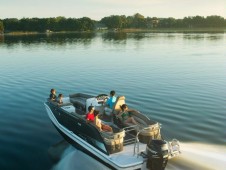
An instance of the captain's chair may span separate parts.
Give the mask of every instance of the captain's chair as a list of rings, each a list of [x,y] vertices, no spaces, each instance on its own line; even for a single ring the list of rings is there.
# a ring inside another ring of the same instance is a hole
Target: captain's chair
[[[125,105],[125,96],[118,96],[114,105],[112,109],[112,112],[115,114],[117,114],[121,109],[120,105],[121,107],[124,103]]]

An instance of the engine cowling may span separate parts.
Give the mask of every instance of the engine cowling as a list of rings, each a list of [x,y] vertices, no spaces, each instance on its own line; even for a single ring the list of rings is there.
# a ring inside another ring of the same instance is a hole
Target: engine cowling
[[[164,170],[167,164],[168,160],[168,145],[166,141],[162,140],[152,139],[147,145],[146,151],[148,158],[146,167],[151,170]]]

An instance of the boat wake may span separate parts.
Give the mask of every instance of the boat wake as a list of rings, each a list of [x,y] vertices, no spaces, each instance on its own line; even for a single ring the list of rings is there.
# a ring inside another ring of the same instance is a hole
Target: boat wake
[[[226,158],[225,160],[226,147],[217,145],[204,144],[198,143],[181,143],[181,148],[182,154],[178,157],[174,158],[169,161],[167,165],[166,170],[224,170],[226,166]],[[64,151],[58,163],[54,166],[52,170],[71,170],[78,169],[91,170],[95,169],[102,170],[108,170],[108,168],[88,155],[77,149],[69,145]]]
[[[68,148],[66,148],[59,161],[53,168],[52,170],[74,170],[78,169],[87,170],[111,170],[105,166],[88,155],[77,149],[76,149],[70,145]]]
[[[198,143],[180,143],[182,153],[180,156],[169,161],[167,165],[167,170],[224,170],[226,166],[226,160],[225,156],[226,152],[226,147],[217,145],[204,144]]]

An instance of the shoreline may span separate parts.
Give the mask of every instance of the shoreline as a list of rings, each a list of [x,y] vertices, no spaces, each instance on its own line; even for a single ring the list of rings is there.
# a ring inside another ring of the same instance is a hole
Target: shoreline
[[[82,33],[95,33],[104,32],[108,32],[121,33],[119,32],[126,33],[224,33],[226,32],[226,28],[166,28],[148,29],[144,29],[128,28],[130,29],[112,30],[103,30],[85,31],[69,31],[51,32],[27,32],[29,31],[24,32],[20,31],[16,32],[13,32],[1,33],[0,36],[4,36],[4,35],[8,36],[12,36],[29,35],[37,35],[44,34],[48,35],[55,34],[63,34]]]
[[[121,31],[124,32],[145,32],[162,33],[184,33],[188,32],[193,33],[191,32],[198,33],[202,33],[217,32],[215,33],[220,32],[218,33],[226,32],[226,28],[159,28],[155,29],[125,29]]]

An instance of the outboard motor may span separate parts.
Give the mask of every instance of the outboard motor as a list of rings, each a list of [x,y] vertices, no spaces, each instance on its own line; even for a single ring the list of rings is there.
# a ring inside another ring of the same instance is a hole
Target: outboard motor
[[[164,170],[167,164],[168,160],[168,145],[166,141],[162,140],[160,140],[152,139],[148,145],[147,146],[146,150],[148,158],[147,163],[146,165],[148,169],[153,170]]]

